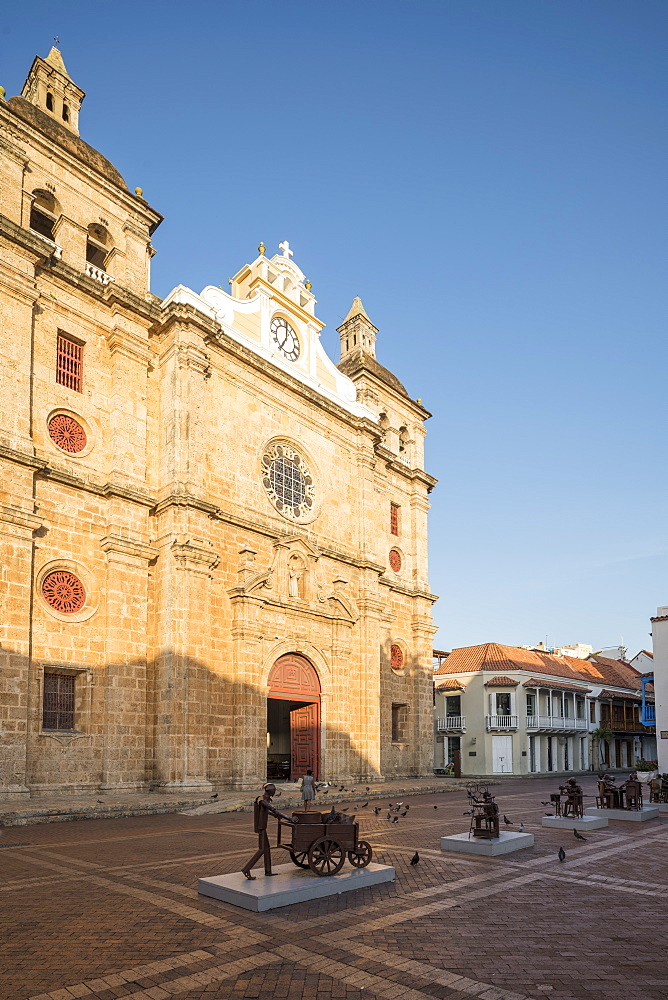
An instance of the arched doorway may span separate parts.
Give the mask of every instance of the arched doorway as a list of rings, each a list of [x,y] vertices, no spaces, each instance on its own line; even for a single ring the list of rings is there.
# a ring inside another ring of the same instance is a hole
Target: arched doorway
[[[317,672],[311,662],[301,654],[291,653],[278,658],[270,670],[267,709],[267,778],[271,780],[295,780],[311,769],[317,779],[320,771],[320,684]]]

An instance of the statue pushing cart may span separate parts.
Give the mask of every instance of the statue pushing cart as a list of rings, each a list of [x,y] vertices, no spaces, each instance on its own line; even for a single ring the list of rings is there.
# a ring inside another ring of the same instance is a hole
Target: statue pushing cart
[[[307,868],[319,876],[334,876],[342,869],[346,859],[355,868],[365,868],[372,861],[372,849],[370,843],[359,839],[359,824],[346,814],[333,810],[329,812],[299,811],[292,812],[292,822],[287,822],[279,816],[277,847],[288,851],[291,861],[299,868]]]

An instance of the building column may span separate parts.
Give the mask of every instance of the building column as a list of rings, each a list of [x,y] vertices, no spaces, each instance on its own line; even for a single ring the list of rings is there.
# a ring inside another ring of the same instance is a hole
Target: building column
[[[27,753],[32,617],[33,531],[41,526],[41,518],[16,506],[0,505],[0,592],[2,613],[0,617],[0,799],[20,799],[29,795],[29,779]]]
[[[154,542],[160,553],[155,576],[156,638],[155,661],[153,665],[154,685],[154,760],[155,776],[164,791],[178,793],[185,791],[211,791],[212,785],[208,775],[209,717],[209,648],[210,644],[209,611],[213,573],[219,557],[203,539],[169,533]]]
[[[157,557],[159,551],[138,541],[114,534],[107,534],[100,543],[107,556],[107,569],[105,590],[106,606],[106,630],[104,675],[104,737],[101,790],[144,788],[151,775],[148,762],[149,752],[147,737],[148,696],[147,659],[148,624],[148,563]]]

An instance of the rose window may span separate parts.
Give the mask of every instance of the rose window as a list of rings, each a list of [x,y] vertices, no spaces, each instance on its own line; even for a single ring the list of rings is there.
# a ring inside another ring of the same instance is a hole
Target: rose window
[[[86,601],[86,593],[82,582],[72,573],[65,571],[54,571],[47,575],[42,584],[42,593],[48,605],[56,611],[66,614],[73,614],[82,610]]]
[[[82,426],[73,418],[66,414],[57,414],[48,422],[48,431],[51,438],[59,448],[70,453],[78,453],[85,448],[87,441],[86,434]]]
[[[404,660],[402,648],[396,644],[392,644],[390,654],[391,666],[393,670],[398,671],[402,669]]]
[[[262,459],[263,484],[271,501],[280,514],[292,520],[298,520],[312,513],[315,494],[313,476],[305,460],[295,449],[286,444],[277,444],[270,447],[265,453]]]
[[[392,570],[397,573],[400,571],[402,563],[401,556],[399,552],[395,549],[391,549],[389,555],[389,563]]]

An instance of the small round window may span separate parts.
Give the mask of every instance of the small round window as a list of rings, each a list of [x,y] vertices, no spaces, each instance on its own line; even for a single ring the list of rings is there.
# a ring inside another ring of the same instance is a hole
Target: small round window
[[[48,422],[48,433],[55,444],[61,449],[70,453],[79,453],[86,447],[87,441],[85,430],[78,421],[66,414],[58,413]]]
[[[402,563],[401,556],[397,549],[391,549],[389,555],[389,563],[392,570],[396,573],[400,571]]]
[[[47,604],[55,610],[63,614],[74,614],[79,612],[83,609],[86,602],[86,591],[81,581],[73,573],[66,571],[53,571],[46,576],[42,583],[42,594]]]
[[[396,644],[392,644],[390,654],[391,668],[395,671],[399,671],[403,668],[404,660],[403,652],[400,646]]]
[[[279,513],[292,520],[299,520],[311,514],[314,504],[315,494],[313,476],[307,463],[297,450],[284,443],[271,445],[262,457],[262,480],[269,498]]]

